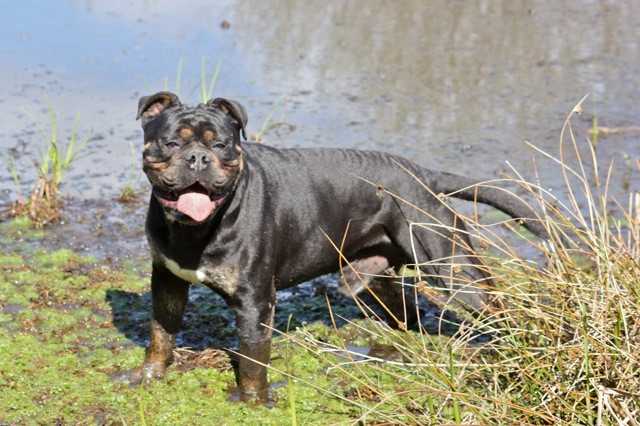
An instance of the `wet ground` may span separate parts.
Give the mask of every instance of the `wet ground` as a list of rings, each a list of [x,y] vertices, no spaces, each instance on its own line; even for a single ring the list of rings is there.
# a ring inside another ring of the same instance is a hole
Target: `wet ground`
[[[165,380],[143,388],[130,388],[109,379],[114,373],[134,367],[140,363],[144,355],[150,309],[147,272],[133,260],[115,265],[80,256],[69,250],[32,251],[27,244],[20,253],[0,254],[0,387],[3,396],[0,400],[0,424],[31,424],[34,419],[41,424],[192,424],[195,418],[207,424],[221,418],[232,424],[256,424],[267,418],[273,424],[281,424],[289,415],[286,396],[295,384],[285,382],[286,376],[274,372],[270,373],[276,405],[270,410],[260,407],[249,408],[229,401],[229,394],[235,385],[230,354],[225,350],[234,340],[232,315],[221,300],[210,291],[192,290],[183,331],[179,335],[174,364]],[[283,340],[275,339],[272,363],[281,371],[288,371],[328,389],[335,388],[331,383],[339,378],[326,375],[312,355],[301,348],[292,348]],[[296,409],[297,415],[307,423],[320,424],[326,415],[336,421],[348,419],[353,413],[347,404],[336,404],[322,392],[311,389],[295,389],[296,396],[307,402]],[[312,333],[324,339],[336,339],[339,334],[350,341],[356,341],[357,329],[346,327],[335,333],[317,323]],[[14,224],[9,227],[5,224],[0,227],[4,235],[20,235],[25,243],[41,236]],[[277,326],[284,329],[301,325],[298,321],[288,319],[286,310],[288,303],[283,301],[284,310],[277,318]],[[336,301],[336,313],[347,318],[354,317]],[[306,310],[320,312],[316,305],[307,297]],[[359,345],[368,343],[360,338]]]
[[[144,220],[147,202],[140,197],[129,203],[66,199],[61,223],[36,231],[26,224],[22,226],[20,220],[0,222],[0,253],[12,253],[28,258],[43,252],[54,252],[60,250],[68,250],[80,256],[88,256],[95,260],[95,264],[118,270],[128,270],[147,282],[147,290],[150,282],[150,256],[144,233]],[[360,311],[350,299],[343,296],[338,292],[338,276],[329,275],[278,293],[278,312],[275,323],[276,329],[283,330],[318,321],[330,324],[327,305],[328,300],[336,314],[345,318],[336,320],[339,325],[344,324],[345,320],[364,317]],[[231,347],[237,343],[234,333],[234,316],[220,297],[204,286],[193,286],[190,292],[190,304],[185,315],[185,329],[177,338],[178,345],[202,350],[211,347]],[[151,295],[148,291],[143,294],[112,288],[107,291],[106,298],[112,308],[114,325],[134,343],[145,347],[148,343],[148,317],[151,307]],[[9,305],[9,310],[21,308]],[[132,311],[137,321],[131,321]],[[79,274],[86,275],[86,271],[78,270]],[[212,323],[217,324],[213,333]]]
[[[145,204],[142,200],[126,204],[81,201],[66,199],[62,223],[39,231],[21,218],[0,223],[0,391],[0,424],[28,424],[31,418],[43,423],[70,424],[123,424],[152,422],[156,424],[191,424],[196,417],[205,423],[222,418],[231,424],[257,424],[266,420],[272,424],[290,424],[289,417],[295,415],[306,424],[347,421],[358,414],[351,404],[337,401],[335,395],[354,401],[364,398],[376,402],[378,397],[344,379],[340,369],[330,374],[331,362],[299,344],[290,344],[276,333],[272,354],[271,391],[273,398],[272,408],[238,406],[233,398],[235,386],[231,348],[237,347],[233,313],[219,296],[203,286],[192,286],[182,329],[177,335],[174,362],[165,380],[143,388],[132,388],[111,379],[120,372],[138,366],[148,343],[148,326],[151,310],[149,259],[141,230]],[[279,292],[274,327],[304,341],[305,334],[335,347],[335,363],[379,362],[386,360],[399,363],[408,362],[395,347],[365,329],[373,327],[351,300],[337,292],[337,276],[324,276],[287,291]],[[430,333],[436,333],[435,313],[425,308],[424,325]],[[453,317],[445,316],[444,335],[455,332],[456,326],[445,322]],[[128,215],[135,218],[127,223],[115,218]],[[296,399],[300,401],[292,415],[290,410]],[[289,380],[287,374],[295,375],[296,383]],[[298,380],[314,385],[302,387]]]

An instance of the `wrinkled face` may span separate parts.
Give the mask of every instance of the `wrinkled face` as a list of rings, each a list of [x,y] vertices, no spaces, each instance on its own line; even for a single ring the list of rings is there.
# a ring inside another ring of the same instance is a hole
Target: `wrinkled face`
[[[142,120],[144,134],[143,169],[153,187],[153,194],[163,207],[167,220],[196,225],[211,219],[233,189],[243,168],[242,149],[240,143],[240,132],[244,133],[247,118],[244,108],[234,101],[219,98],[195,107],[183,106],[173,93],[161,92],[140,100],[138,115]]]

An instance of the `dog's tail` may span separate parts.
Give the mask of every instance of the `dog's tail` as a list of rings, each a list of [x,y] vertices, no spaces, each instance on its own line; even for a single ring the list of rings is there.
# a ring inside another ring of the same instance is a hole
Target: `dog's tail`
[[[523,201],[505,191],[483,185],[482,182],[454,174],[445,172],[437,172],[431,171],[431,188],[436,194],[443,193],[450,196],[468,201],[479,202],[489,205],[500,210],[514,218],[522,220],[522,224],[529,230],[537,236],[545,239],[549,238],[547,230],[530,206]]]

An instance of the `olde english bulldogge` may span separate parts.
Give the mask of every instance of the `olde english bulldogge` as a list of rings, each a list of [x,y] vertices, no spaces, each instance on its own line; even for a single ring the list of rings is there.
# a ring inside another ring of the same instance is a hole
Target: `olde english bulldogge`
[[[546,230],[522,201],[495,188],[475,186],[476,181],[452,174],[428,170],[400,157],[380,152],[345,149],[281,149],[243,141],[248,115],[238,102],[220,98],[195,106],[184,106],[174,93],[162,92],[140,98],[138,112],[144,132],[143,168],[152,186],[146,229],[153,260],[151,284],[153,312],[150,328],[151,337],[142,366],[128,373],[128,381],[134,384],[162,377],[171,361],[175,338],[180,327],[191,283],[202,283],[220,294],[235,313],[239,340],[238,383],[242,400],[265,400],[267,396],[267,365],[270,359],[271,329],[277,291],[337,270],[341,259],[331,240],[341,248],[342,258],[350,263],[342,279],[353,295],[379,281],[368,278],[407,264],[419,264],[433,284],[454,293],[453,298],[475,311],[483,311],[491,302],[485,289],[491,281],[477,258],[472,254],[464,223],[438,195],[450,193],[455,197],[488,204],[522,220],[537,235],[546,237]],[[376,287],[397,324],[415,321],[415,308],[406,308],[390,279]],[[436,260],[448,258],[456,252],[458,268]],[[410,225],[422,222],[438,223],[434,230]]]

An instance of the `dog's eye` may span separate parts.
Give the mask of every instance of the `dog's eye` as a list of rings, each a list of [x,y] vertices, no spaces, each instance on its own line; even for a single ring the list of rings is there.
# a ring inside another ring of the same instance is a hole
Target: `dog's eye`
[[[179,146],[179,144],[177,142],[173,141],[167,141],[163,144],[167,147],[170,148],[174,148]]]
[[[214,148],[223,149],[225,149],[226,148],[226,144],[222,142],[217,142],[214,144]]]

